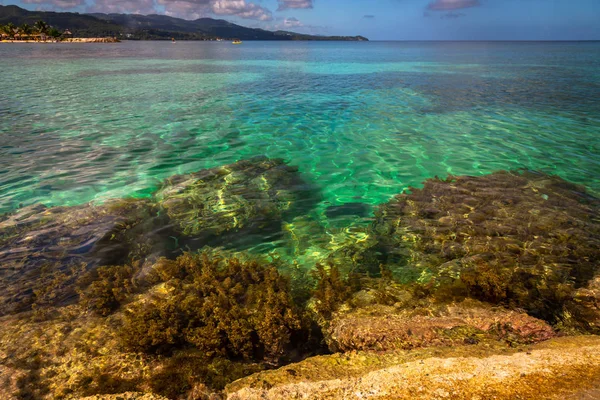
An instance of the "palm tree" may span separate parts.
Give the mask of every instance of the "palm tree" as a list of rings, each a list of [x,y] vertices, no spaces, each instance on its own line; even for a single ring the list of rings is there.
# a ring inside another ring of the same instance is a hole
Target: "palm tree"
[[[46,34],[50,28],[48,24],[41,20],[38,20],[34,25],[35,30],[39,33],[42,34]]]
[[[32,27],[25,23],[20,27],[22,33],[27,36],[32,34],[33,30]]]
[[[56,39],[57,39],[61,36],[61,32],[56,29],[57,28],[51,27],[48,32],[48,35],[53,38]]]
[[[8,23],[8,24],[4,26],[4,29],[7,34],[8,34],[10,38],[14,38],[16,26],[12,23]]]

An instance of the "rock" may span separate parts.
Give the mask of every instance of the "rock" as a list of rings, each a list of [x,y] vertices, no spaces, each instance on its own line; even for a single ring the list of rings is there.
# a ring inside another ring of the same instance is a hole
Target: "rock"
[[[555,336],[553,329],[545,322],[522,313],[491,306],[474,300],[466,300],[462,302],[443,305],[432,305],[413,308],[399,308],[382,305],[372,305],[357,309],[343,310],[335,313],[325,332],[325,337],[331,351],[344,352],[358,350],[371,350],[384,351],[436,346],[448,346],[460,344],[474,344],[483,341],[503,340],[512,344],[521,343],[534,343],[549,339]]]
[[[121,264],[132,258],[140,258],[150,252],[152,241],[144,232],[151,232],[154,215],[150,203],[143,200],[114,200],[102,205],[85,205],[73,207],[56,207],[48,208],[41,205],[23,208],[14,213],[0,217],[0,315],[27,310],[34,301],[50,302],[54,303],[62,301],[67,297],[74,295],[73,283],[78,276],[87,269],[104,264]],[[70,287],[64,293],[55,293],[54,289]]]
[[[444,290],[515,308],[522,308],[532,315],[553,322],[558,321],[565,302],[573,297],[575,290],[585,286],[598,270],[600,263],[600,200],[586,194],[582,188],[567,182],[558,177],[526,171],[522,172],[499,172],[479,177],[459,176],[443,180],[436,178],[425,181],[423,188],[399,195],[376,211],[374,227],[384,259],[404,259],[405,269],[418,276],[417,281],[432,291]]]
[[[165,210],[177,232],[185,236],[205,238],[243,230],[247,232],[281,230],[281,219],[293,216],[297,212],[311,208],[315,201],[315,189],[302,180],[295,167],[288,166],[280,159],[269,159],[265,157],[256,157],[249,160],[245,160],[221,167],[204,170],[191,174],[175,176],[167,179],[162,188],[155,193],[155,197],[161,208]]]
[[[588,285],[575,291],[573,299],[566,304],[565,311],[562,315],[562,326],[568,330],[574,329],[576,331],[591,332],[595,334],[600,334],[600,274],[588,283]]]
[[[125,393],[115,394],[97,395],[89,396],[80,398],[80,400],[168,400],[168,398],[161,396],[153,394],[137,392],[127,392]]]
[[[594,392],[600,381],[600,338],[596,336],[559,338],[517,350],[508,348],[493,348],[482,346],[458,346],[441,349],[428,349],[382,353],[357,352],[314,357],[276,370],[261,372],[234,382],[226,387],[227,399],[233,400],[306,398],[314,400],[356,398],[391,399],[441,399],[445,398],[460,399],[557,399],[572,398]]]

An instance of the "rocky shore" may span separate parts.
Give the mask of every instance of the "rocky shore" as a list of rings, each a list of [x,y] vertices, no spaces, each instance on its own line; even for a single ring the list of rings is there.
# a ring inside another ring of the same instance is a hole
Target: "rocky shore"
[[[310,216],[321,199],[319,190],[304,179],[298,169],[279,160],[258,157],[229,165],[168,178],[149,199],[114,199],[103,204],[68,207],[29,206],[0,217],[0,397],[4,399],[288,399],[420,398],[427,399],[559,399],[592,398],[600,392],[600,273],[600,201],[579,187],[554,176],[528,171],[502,171],[485,176],[433,178],[377,207],[369,224],[333,228]],[[264,236],[287,244],[293,253],[292,264],[273,252],[249,253]],[[368,214],[367,206],[352,204],[326,211],[329,219],[347,211]]]

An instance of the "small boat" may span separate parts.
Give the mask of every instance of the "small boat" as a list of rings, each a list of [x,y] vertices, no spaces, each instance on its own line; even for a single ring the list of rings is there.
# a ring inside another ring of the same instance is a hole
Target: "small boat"
[[[242,42],[242,41],[237,39],[233,41],[232,44],[238,45],[243,43]]]

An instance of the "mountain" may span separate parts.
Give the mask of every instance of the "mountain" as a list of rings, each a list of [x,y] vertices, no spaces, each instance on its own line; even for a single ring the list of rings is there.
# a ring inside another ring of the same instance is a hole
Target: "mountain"
[[[57,12],[29,11],[13,5],[7,6],[0,6],[0,25],[12,23],[18,26],[24,23],[32,25],[38,20],[42,20],[59,30],[69,29],[76,37],[90,37],[115,36],[122,39],[141,40],[157,40],[174,38],[178,40],[213,40],[219,38],[225,39],[258,40],[331,40],[364,41],[369,40],[361,36],[348,37],[344,36],[316,36],[283,31],[274,32],[265,30],[240,26],[221,19],[203,18],[191,21],[162,15],[114,14],[104,14],[100,13],[88,14]]]
[[[77,13],[57,12],[29,11],[13,5],[5,6],[0,6],[0,25],[12,23],[19,26],[25,23],[31,26],[37,21],[42,20],[48,24],[60,30],[69,29],[79,37],[94,37],[115,36],[123,31],[122,27],[116,24],[100,20],[92,16]]]

